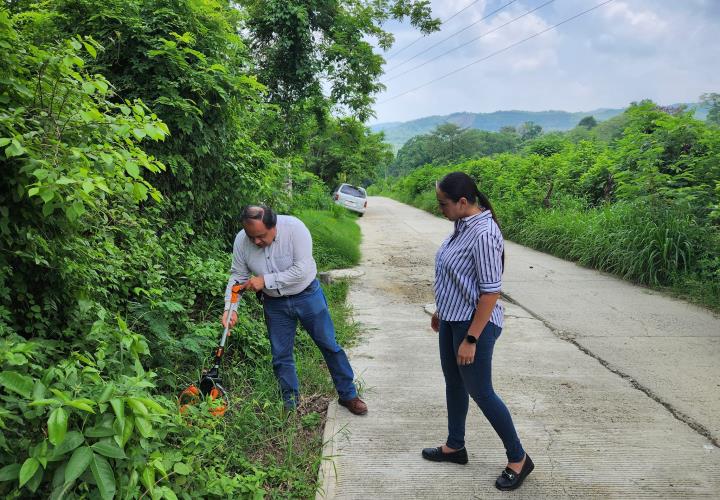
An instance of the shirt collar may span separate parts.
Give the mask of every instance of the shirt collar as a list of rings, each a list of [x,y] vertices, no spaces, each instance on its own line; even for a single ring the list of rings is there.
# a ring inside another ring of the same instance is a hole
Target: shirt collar
[[[461,231],[465,228],[474,225],[480,221],[492,216],[491,210],[484,209],[483,211],[464,218],[459,219],[455,221],[455,231],[457,232]]]

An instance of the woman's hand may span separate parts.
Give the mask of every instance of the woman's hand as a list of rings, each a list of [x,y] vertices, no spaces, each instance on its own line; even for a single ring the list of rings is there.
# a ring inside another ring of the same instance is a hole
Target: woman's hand
[[[440,331],[439,330],[439,318],[437,312],[436,312],[432,315],[431,320],[431,328],[436,332]]]
[[[459,347],[458,351],[457,360],[458,365],[463,366],[469,365],[473,363],[475,355],[476,349],[476,345],[463,340]]]

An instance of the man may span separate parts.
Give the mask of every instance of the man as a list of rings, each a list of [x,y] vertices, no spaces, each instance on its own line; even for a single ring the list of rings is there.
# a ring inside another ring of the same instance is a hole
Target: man
[[[226,324],[230,307],[230,290],[235,281],[243,284],[243,289],[262,293],[264,313],[270,339],[274,373],[278,381],[286,408],[294,409],[299,401],[299,384],[293,355],[295,335],[298,320],[319,348],[326,362],[339,397],[339,403],[354,414],[361,415],[367,413],[367,406],[358,396],[353,380],[353,372],[345,352],[336,342],[335,331],[324,294],[316,277],[317,267],[312,255],[312,241],[310,233],[301,220],[291,216],[276,215],[268,206],[247,206],[241,212],[241,222],[244,229],[238,233],[234,241],[233,258],[225,300],[225,311],[222,322]],[[237,313],[233,312],[230,322],[231,326],[236,323]]]

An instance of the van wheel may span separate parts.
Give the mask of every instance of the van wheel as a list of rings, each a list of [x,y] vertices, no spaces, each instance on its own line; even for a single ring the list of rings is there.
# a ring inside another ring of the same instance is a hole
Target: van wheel
[[[364,213],[358,213],[358,217],[363,217]]]

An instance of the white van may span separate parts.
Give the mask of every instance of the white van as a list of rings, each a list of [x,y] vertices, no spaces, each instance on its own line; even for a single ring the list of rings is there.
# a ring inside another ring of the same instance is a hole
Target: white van
[[[352,184],[343,183],[334,191],[333,196],[335,203],[356,212],[361,216],[365,213],[367,206],[367,195],[364,188],[351,185]]]

